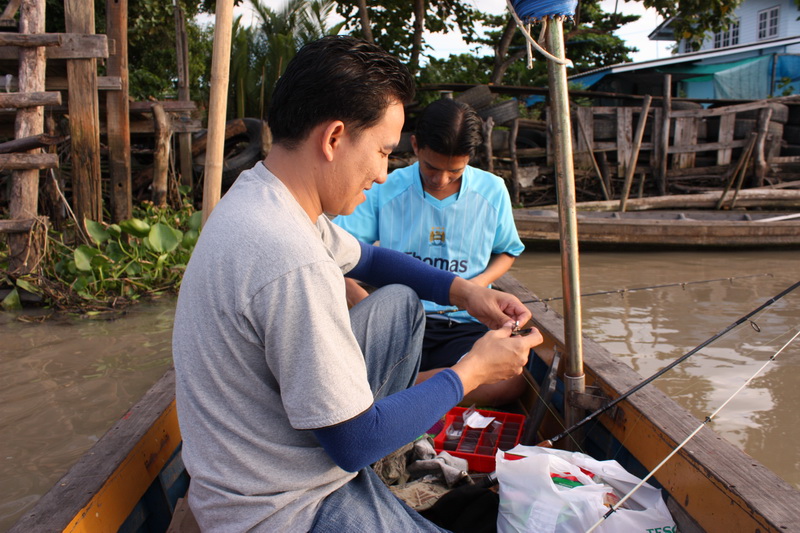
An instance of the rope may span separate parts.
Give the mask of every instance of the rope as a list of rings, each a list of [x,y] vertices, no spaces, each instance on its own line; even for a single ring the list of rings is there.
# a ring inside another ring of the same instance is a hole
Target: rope
[[[537,41],[532,38],[530,34],[526,29],[526,25],[517,14],[511,0],[506,0],[508,8],[517,25],[524,36],[528,44],[537,50],[546,58],[558,64],[573,68],[573,62],[568,59],[562,59],[555,56],[546,51]],[[562,15],[553,15],[557,17]],[[529,57],[529,64],[530,62],[530,55]],[[543,18],[542,20],[547,20]]]
[[[513,5],[513,9],[522,21],[527,22],[537,22],[549,17],[554,16],[573,17],[578,4],[578,0],[509,0]]]

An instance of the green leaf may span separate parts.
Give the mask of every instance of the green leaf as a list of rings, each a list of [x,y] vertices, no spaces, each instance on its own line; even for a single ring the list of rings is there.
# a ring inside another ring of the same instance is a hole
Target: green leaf
[[[188,226],[190,230],[200,231],[202,224],[202,211],[195,211],[190,217],[188,221]]]
[[[184,233],[182,241],[182,246],[187,249],[193,248],[196,244],[199,237],[199,232],[193,229],[189,229],[188,231]]]
[[[134,218],[120,222],[119,227],[125,232],[137,237],[143,238],[148,236],[151,228],[148,223],[140,219]]]
[[[158,253],[170,252],[177,248],[181,242],[183,235],[179,230],[174,229],[167,225],[162,223],[157,223],[151,227],[148,237],[151,248]]]
[[[27,281],[22,279],[16,279],[16,286],[30,293],[39,294],[40,292],[39,288]]]
[[[16,287],[11,290],[11,291],[0,303],[1,306],[7,311],[11,311],[18,310],[22,309],[20,298]]]
[[[86,245],[81,245],[74,250],[73,256],[75,261],[75,265],[78,270],[85,272],[91,272],[92,269],[91,264],[93,257],[100,253],[100,251]]]
[[[101,244],[106,241],[110,238],[110,234],[101,223],[89,219],[85,219],[85,225],[87,232],[92,239],[96,244]]]

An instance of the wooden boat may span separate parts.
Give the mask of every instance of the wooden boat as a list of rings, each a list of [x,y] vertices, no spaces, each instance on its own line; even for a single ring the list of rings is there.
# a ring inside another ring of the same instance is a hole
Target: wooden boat
[[[35,531],[93,532],[120,531],[166,531],[171,520],[187,520],[187,508],[178,503],[187,490],[189,478],[180,459],[181,442],[174,399],[174,371],[170,369],[152,389],[110,429],[92,449],[10,530],[16,533]],[[800,521],[800,492],[706,427],[664,467],[653,478],[664,488],[670,509],[681,533],[726,531],[779,532],[795,530]],[[701,422],[655,387],[647,386],[598,418],[599,424],[586,433],[585,450],[598,458],[614,458],[635,475],[644,476]],[[640,383],[643,378],[589,338],[584,338],[584,354],[587,388],[596,396],[613,399]],[[565,351],[563,319],[553,310],[540,303],[528,304],[546,341],[536,351],[547,362],[556,350]],[[497,282],[498,288],[515,294],[523,301],[535,300],[534,294],[508,275]],[[550,414],[543,425],[544,436],[555,435],[563,428]],[[533,405],[537,394],[532,390],[520,401],[523,411]]]
[[[691,247],[800,247],[800,214],[768,211],[673,211],[649,211],[611,212],[579,211],[577,215],[579,244],[633,246],[649,245]],[[514,219],[521,238],[529,241],[559,243],[559,221],[557,211],[548,209],[515,209]]]

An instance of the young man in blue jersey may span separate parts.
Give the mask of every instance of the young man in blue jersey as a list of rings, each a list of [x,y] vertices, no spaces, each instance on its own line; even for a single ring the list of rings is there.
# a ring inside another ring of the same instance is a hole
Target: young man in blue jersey
[[[468,165],[482,141],[482,120],[470,106],[450,99],[441,99],[432,103],[422,112],[411,140],[418,162],[408,167],[394,171],[383,184],[377,185],[365,193],[367,200],[356,208],[352,215],[338,217],[333,221],[363,242],[372,243],[380,240],[380,246],[399,251],[442,270],[455,273],[485,288],[509,270],[515,259],[524,249],[513,220],[509,195],[502,178]],[[453,366],[489,329],[464,311],[424,300],[427,318],[419,380],[424,380],[442,369]],[[500,405],[518,398],[525,386],[522,375],[508,380],[479,387],[463,401],[482,405]],[[347,280],[348,300],[351,304],[359,301],[368,294],[355,281]]]
[[[441,530],[394,497],[368,465],[420,436],[474,388],[520,374],[531,347],[541,342],[541,335],[511,336],[514,321],[526,321],[531,314],[516,297],[478,286],[398,252],[360,243],[325,216],[350,214],[364,199],[364,190],[386,180],[388,156],[400,140],[405,105],[413,98],[414,80],[404,65],[375,45],[347,37],[327,37],[304,46],[291,61],[276,86],[269,114],[274,143],[267,159],[241,174],[209,216],[185,273],[177,303],[173,339],[177,409],[183,441],[182,456],[191,478],[188,501],[202,531],[301,532],[432,532]],[[415,386],[424,322],[419,297],[466,308],[493,327],[458,364]],[[351,275],[381,288],[348,311],[343,274]]]

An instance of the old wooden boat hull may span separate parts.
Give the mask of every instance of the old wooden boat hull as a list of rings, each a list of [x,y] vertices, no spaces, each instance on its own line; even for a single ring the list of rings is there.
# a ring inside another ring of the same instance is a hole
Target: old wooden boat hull
[[[604,212],[582,211],[578,213],[578,239],[581,244],[632,246],[714,247],[800,247],[800,217],[784,218],[794,213],[699,211],[656,211]],[[513,215],[521,238],[527,241],[557,243],[559,239],[559,220],[556,210],[538,209],[516,209]]]
[[[187,490],[188,478],[180,458],[181,443],[174,398],[174,370],[170,370],[37,504],[12,528],[11,532],[48,531],[85,532],[140,531],[166,531],[178,500]],[[800,521],[800,492],[706,427],[653,477],[666,490],[668,505],[682,533],[727,531],[780,532],[794,530]],[[598,458],[615,458],[632,473],[641,476],[655,466],[701,422],[656,388],[649,385],[620,403],[587,432],[582,448]],[[642,377],[589,338],[584,338],[584,357],[587,388],[607,398],[614,399],[642,381]],[[546,341],[536,351],[547,362],[556,350],[565,353],[563,318],[540,303],[528,304]],[[497,282],[498,288],[516,294],[523,301],[536,300],[533,294],[508,275]],[[554,404],[541,430],[545,437],[559,433],[564,428],[554,415],[561,406]],[[532,389],[522,402],[523,411],[534,405],[536,394]]]

